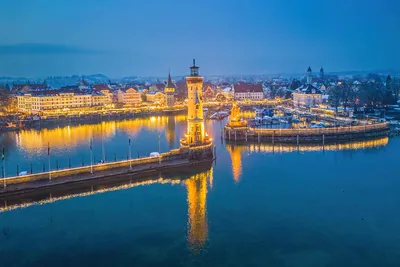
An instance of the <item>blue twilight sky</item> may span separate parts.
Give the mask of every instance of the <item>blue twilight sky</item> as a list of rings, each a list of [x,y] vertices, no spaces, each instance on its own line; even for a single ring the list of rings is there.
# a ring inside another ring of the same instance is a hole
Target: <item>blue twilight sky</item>
[[[0,76],[15,76],[44,77],[50,75],[64,75],[102,73],[112,77],[133,76],[165,76],[170,68],[173,75],[186,74],[193,57],[197,60],[201,73],[207,75],[244,74],[303,73],[310,64],[316,72],[322,64],[326,71],[391,69],[400,69],[400,1],[394,0],[167,0],[0,0]]]

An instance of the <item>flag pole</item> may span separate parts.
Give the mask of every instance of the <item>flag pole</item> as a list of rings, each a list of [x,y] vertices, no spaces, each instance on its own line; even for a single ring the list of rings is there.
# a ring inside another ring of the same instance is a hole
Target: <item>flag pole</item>
[[[49,141],[48,144],[48,165],[49,171],[48,169],[49,173],[49,180],[51,180],[51,167],[50,154],[50,150]]]
[[[130,166],[130,170],[132,170],[132,166],[131,151],[131,140],[129,137],[129,158]]]

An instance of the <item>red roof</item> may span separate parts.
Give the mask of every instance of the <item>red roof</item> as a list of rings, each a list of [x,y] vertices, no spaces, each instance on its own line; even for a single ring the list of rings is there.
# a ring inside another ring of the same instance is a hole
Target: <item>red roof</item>
[[[263,89],[261,84],[255,84],[243,83],[239,83],[234,85],[234,92],[236,93],[253,92],[251,93],[258,92],[263,93]]]

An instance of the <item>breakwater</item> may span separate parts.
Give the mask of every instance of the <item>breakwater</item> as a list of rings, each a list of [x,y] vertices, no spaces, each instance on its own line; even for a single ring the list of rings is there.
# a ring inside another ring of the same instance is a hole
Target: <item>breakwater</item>
[[[153,174],[162,171],[212,162],[215,152],[211,144],[198,148],[191,148],[185,147],[160,154],[160,156],[131,159],[108,163],[98,164],[93,164],[88,166],[58,170],[5,178],[0,179],[0,196],[10,194],[14,194],[45,187],[59,186],[59,185],[90,180],[100,179],[122,175],[134,175]]]
[[[226,126],[224,129],[224,136],[226,140],[233,141],[247,141],[258,142],[281,143],[321,143],[321,144],[338,142],[340,141],[359,140],[383,137],[388,136],[389,126],[387,123],[379,123],[375,124],[372,124],[356,126],[334,127],[329,128],[295,129],[294,128],[288,129],[263,129],[248,127],[234,127]]]

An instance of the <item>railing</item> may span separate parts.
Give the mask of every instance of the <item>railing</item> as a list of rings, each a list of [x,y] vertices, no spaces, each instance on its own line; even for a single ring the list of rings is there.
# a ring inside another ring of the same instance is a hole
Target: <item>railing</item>
[[[388,130],[388,123],[377,123],[379,124],[374,124],[358,126],[335,127],[327,128],[312,128],[300,129],[302,128],[296,129],[264,129],[250,128],[250,131],[255,134],[259,134],[263,136],[293,136],[297,135],[302,136],[309,136],[327,134],[325,135],[334,134],[358,133],[371,132],[381,130]]]
[[[29,174],[21,176],[16,176],[4,178],[0,178],[0,186],[5,187],[8,185],[42,180],[49,179],[55,179],[63,177],[70,176],[87,173],[110,170],[123,167],[130,168],[130,166],[134,167],[138,165],[144,164],[159,163],[165,159],[171,156],[176,156],[180,154],[179,149],[169,151],[158,156],[124,160],[120,161],[100,164],[95,164],[82,167],[68,168],[67,169],[55,170],[33,174]]]

